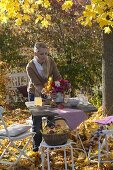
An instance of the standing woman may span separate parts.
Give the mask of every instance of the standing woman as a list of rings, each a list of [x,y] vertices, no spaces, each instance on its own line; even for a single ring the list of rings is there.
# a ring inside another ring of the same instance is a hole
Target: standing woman
[[[34,57],[27,65],[26,69],[29,81],[28,87],[27,89],[28,93],[28,97],[29,101],[34,101],[34,98],[37,97],[41,96],[41,92],[43,88],[45,83],[47,83],[49,77],[51,76],[53,79],[53,81],[57,81],[57,80],[61,79],[61,76],[57,68],[57,66],[53,59],[48,55],[49,51],[46,45],[42,42],[36,42],[34,46]],[[38,149],[42,140],[42,135],[40,131],[42,128],[42,118],[38,116],[32,116],[33,125],[32,130],[34,132],[36,132],[36,134],[33,139],[33,151],[38,151]]]

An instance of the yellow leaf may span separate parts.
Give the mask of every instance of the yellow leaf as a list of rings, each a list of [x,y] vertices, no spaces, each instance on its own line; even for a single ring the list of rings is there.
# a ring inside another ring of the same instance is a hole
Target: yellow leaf
[[[28,1],[31,5],[34,1],[35,0],[28,0]]]
[[[67,0],[67,2],[66,0],[62,6],[62,10],[67,10],[71,8],[73,4],[72,0]]]
[[[86,10],[92,10],[92,6],[90,5],[86,5]]]
[[[36,24],[43,19],[42,15],[38,15],[35,21],[35,25]]]
[[[47,20],[51,20],[51,16],[48,14],[47,13],[46,18]]]
[[[80,17],[76,20],[79,22],[83,21],[83,17]]]
[[[101,28],[106,25],[108,24],[108,20],[104,19],[100,19],[100,20],[99,24]]]
[[[50,24],[49,21],[44,18],[45,19],[41,21],[42,27],[43,27],[47,28]]]
[[[50,2],[48,0],[44,0],[44,4],[42,5],[46,8],[49,8],[50,6]]]
[[[52,77],[49,77],[48,81],[49,79],[49,83],[50,82],[54,81],[52,79]]]
[[[79,15],[79,12],[75,11],[74,15],[76,16]]]
[[[2,15],[0,18],[1,22],[3,23],[7,23],[8,19],[5,15]]]
[[[111,31],[110,27],[109,26],[104,28],[104,32],[109,34]]]
[[[26,14],[24,14],[23,19],[26,21],[30,20],[30,16]]]
[[[23,19],[19,18],[15,20],[16,25],[21,25],[22,24],[22,20]]]
[[[107,3],[108,7],[112,7],[113,5],[113,0],[108,0],[110,1],[107,0]]]
[[[13,10],[9,10],[8,12],[8,16],[11,18],[15,17],[16,15],[15,11]]]
[[[42,4],[43,4],[43,0],[37,0],[35,3],[39,5]]]

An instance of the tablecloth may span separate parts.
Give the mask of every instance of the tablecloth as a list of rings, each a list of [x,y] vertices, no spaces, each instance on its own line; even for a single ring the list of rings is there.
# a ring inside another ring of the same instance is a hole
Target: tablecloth
[[[77,128],[77,126],[79,126],[84,120],[88,118],[88,116],[81,110],[75,109],[65,108],[63,109],[55,109],[51,112],[57,113],[58,115],[66,120],[67,124],[71,130],[73,130]]]

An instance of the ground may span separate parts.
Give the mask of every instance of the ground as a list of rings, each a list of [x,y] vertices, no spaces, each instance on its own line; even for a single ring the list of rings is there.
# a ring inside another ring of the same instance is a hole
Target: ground
[[[87,152],[88,153],[90,142],[91,134],[93,134],[98,128],[98,126],[95,122],[94,124],[94,120],[100,119],[104,116],[102,116],[101,108],[98,112],[90,114],[90,116],[88,113],[89,118],[84,123],[80,125],[79,130],[80,135],[84,145]],[[80,142],[76,140],[76,137],[74,136],[76,133],[76,131],[72,131],[74,135],[70,134],[70,139],[77,143],[75,144],[77,145],[73,145],[74,149],[74,154],[75,170],[97,170],[98,168],[98,164],[96,163],[90,163],[87,158],[86,158],[84,153],[76,150],[75,147],[80,147]],[[32,143],[31,143],[28,148],[28,154],[34,159],[34,163],[31,162],[25,159],[21,159],[21,160],[18,164],[13,167],[9,168],[9,170],[41,170],[41,163],[40,152],[35,153],[35,152],[32,151]],[[4,118],[8,125],[10,125],[13,123],[25,123],[28,118],[30,117],[30,112],[29,114],[28,110],[16,109],[17,110],[10,111],[6,113],[4,113]],[[52,150],[50,154],[50,158],[51,170],[57,170],[61,169],[63,170],[64,166],[63,157],[63,150],[61,149],[59,150]],[[101,164],[99,170],[113,170],[113,164],[109,163],[103,163],[105,164]],[[69,149],[67,149],[67,153],[68,157],[67,161],[68,163],[68,169],[70,170],[72,169],[71,166],[70,154]],[[95,152],[97,152],[97,139],[92,143],[94,144],[93,147]],[[112,138],[110,138],[110,151],[112,151],[113,148],[112,143]],[[7,170],[5,169],[9,166],[0,165],[0,169],[3,170]],[[110,152],[110,158],[113,158],[112,154],[113,152]],[[45,166],[45,170],[47,170],[47,163]],[[4,145],[6,145],[7,141],[4,141]],[[8,159],[11,157],[7,157],[4,159]],[[2,153],[2,149],[1,148],[0,153]],[[109,127],[112,128],[112,126]],[[23,143],[20,144],[23,145]]]

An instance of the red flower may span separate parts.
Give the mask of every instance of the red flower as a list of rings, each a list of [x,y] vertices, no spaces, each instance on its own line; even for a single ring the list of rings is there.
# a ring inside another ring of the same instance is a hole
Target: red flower
[[[71,85],[68,80],[61,79],[61,80],[56,81],[51,83],[52,89],[52,93],[63,92],[67,91],[65,92],[67,92],[71,89]]]

